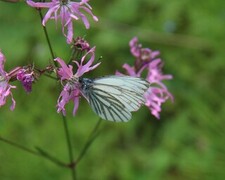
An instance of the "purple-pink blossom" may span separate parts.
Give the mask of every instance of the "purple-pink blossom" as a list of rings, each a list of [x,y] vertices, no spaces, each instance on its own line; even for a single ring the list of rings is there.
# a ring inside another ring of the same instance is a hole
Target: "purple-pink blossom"
[[[90,25],[88,20],[86,16],[82,11],[86,12],[86,13],[91,15],[94,20],[94,21],[98,21],[97,17],[93,15],[91,6],[88,3],[89,0],[82,0],[79,2],[75,2],[68,0],[53,0],[50,2],[35,2],[31,0],[27,0],[27,4],[33,7],[40,8],[48,8],[48,11],[42,21],[43,26],[45,26],[46,22],[50,19],[55,19],[56,22],[59,19],[61,19],[62,29],[63,33],[67,38],[67,42],[69,45],[72,41],[73,37],[73,20],[77,20],[81,19],[85,25],[86,29],[89,29]],[[67,33],[65,33],[65,28],[67,31]]]
[[[12,110],[14,110],[16,103],[14,99],[12,94],[11,89],[16,88],[16,86],[13,86],[9,84],[10,77],[9,77],[7,72],[4,69],[4,65],[6,60],[4,55],[2,53],[0,49],[0,107],[4,105],[6,102],[7,97],[10,96],[11,96],[12,104],[10,108]]]
[[[86,52],[90,50],[90,48],[91,48],[89,44],[85,39],[81,37],[76,37],[78,38],[74,39],[73,46],[75,49],[79,49],[81,52],[86,51]]]
[[[123,67],[126,71],[125,75],[126,74],[131,76],[140,77],[142,76],[142,72],[145,70],[147,71],[147,75],[145,78],[147,81],[151,83],[151,87],[148,90],[145,95],[146,102],[145,104],[150,110],[153,116],[154,116],[159,119],[160,117],[161,107],[162,103],[166,102],[166,101],[169,97],[173,102],[173,97],[172,95],[168,90],[166,86],[162,81],[164,80],[168,80],[172,79],[172,75],[163,75],[162,70],[163,64],[161,59],[156,57],[161,53],[158,51],[152,51],[151,49],[147,48],[142,48],[142,44],[138,44],[138,40],[136,37],[131,40],[129,44],[131,53],[135,58],[134,66],[131,66],[127,64],[124,64]],[[116,72],[116,74],[121,74],[120,72]]]
[[[71,65],[67,65],[62,59],[58,58],[54,59],[60,64],[60,67],[57,72],[62,84],[65,84],[63,88],[62,92],[61,92],[57,102],[57,113],[62,112],[64,116],[66,113],[65,106],[69,101],[73,101],[74,104],[73,115],[75,115],[77,111],[79,104],[79,98],[81,94],[82,96],[80,89],[79,76],[80,78],[83,74],[88,72],[96,68],[100,63],[98,63],[94,65],[92,65],[94,61],[95,57],[95,48],[92,48],[83,56],[80,62],[74,61],[73,62],[77,65],[78,69],[77,69],[76,73],[73,73],[73,68],[75,68]],[[89,60],[87,60],[87,56],[91,56]]]
[[[158,51],[152,51],[151,49],[147,48],[142,48],[142,44],[140,44],[138,43],[138,39],[139,38],[135,37],[129,42],[130,50],[131,54],[135,57],[135,64],[134,64],[136,71],[138,71],[146,67],[143,67],[152,61],[152,60],[156,59],[156,57],[161,53]]]
[[[159,119],[160,117],[161,107],[162,103],[166,102],[166,101],[169,97],[173,102],[173,97],[171,93],[168,90],[166,86],[162,81],[164,80],[168,80],[172,79],[172,75],[163,75],[162,72],[162,64],[161,59],[157,59],[155,60],[150,62],[148,66],[148,73],[146,79],[147,80],[153,85],[150,87],[145,95],[146,100],[146,104],[145,104],[150,110],[152,114],[153,115],[157,118]]]
[[[24,68],[20,70],[19,70],[17,74],[17,78],[22,84],[26,92],[28,92],[28,93],[32,91],[32,84],[34,81],[35,80],[34,75],[34,71],[30,71],[29,73],[30,68]]]

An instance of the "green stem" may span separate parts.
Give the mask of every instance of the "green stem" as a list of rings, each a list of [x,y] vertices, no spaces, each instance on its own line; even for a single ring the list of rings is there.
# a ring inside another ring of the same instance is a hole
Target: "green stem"
[[[47,30],[48,29],[44,26],[42,26],[44,31],[45,36],[47,41],[51,56],[52,56],[52,60],[55,66],[57,67],[57,63],[53,60],[55,59],[55,55],[54,55],[52,46],[50,42],[49,36]],[[43,16],[41,10],[42,9],[38,9],[41,20],[42,21],[43,20]]]
[[[68,149],[69,157],[70,161],[70,165],[68,166],[71,170],[72,175],[72,179],[74,180],[76,179],[75,168],[74,169],[75,165],[75,164],[73,160],[73,156],[71,143],[69,133],[69,131],[66,119],[64,116],[62,116],[64,129],[66,137]],[[54,61],[55,57],[49,38],[46,27],[44,25],[43,28],[45,35],[49,48],[52,58],[52,60],[55,66],[57,67],[57,63]],[[43,19],[43,16],[41,11],[39,8],[39,14],[42,22]]]
[[[41,155],[51,161],[58,165],[63,167],[67,167],[68,166],[64,163],[63,163],[54,157],[50,155],[50,154],[38,147],[36,147],[36,148],[40,154]]]
[[[34,155],[40,156],[40,154],[35,151],[23,146],[13,142],[4,138],[0,137],[0,141],[2,141],[17,148],[27,152]]]
[[[102,121],[102,120],[100,117],[99,119],[92,131],[89,136],[88,139],[80,153],[77,159],[76,160],[76,165],[78,164],[85,154],[93,142],[99,134],[99,132],[97,132],[99,128]]]
[[[39,152],[37,152],[28,148],[23,146],[11,141],[4,138],[0,137],[0,141],[5,142],[5,143],[10,145],[23,151],[27,152],[36,156],[38,156],[46,159],[52,162],[57,165],[65,167],[67,167],[66,164],[53,157],[46,153],[44,153],[43,149],[41,153],[40,149],[39,147]]]
[[[72,51],[71,56],[68,63],[66,64],[70,64],[73,59],[74,61],[74,58],[76,54],[76,51],[73,47]]]
[[[69,156],[70,163],[68,167],[70,167],[72,175],[73,180],[77,179],[76,178],[75,165],[75,164],[73,156],[72,147],[70,137],[68,126],[65,116],[62,115],[64,129],[67,142],[67,144]]]
[[[79,60],[82,58],[82,52],[78,50],[75,48],[73,48],[72,51],[71,56],[68,63],[66,64],[69,64],[74,60],[78,61]]]

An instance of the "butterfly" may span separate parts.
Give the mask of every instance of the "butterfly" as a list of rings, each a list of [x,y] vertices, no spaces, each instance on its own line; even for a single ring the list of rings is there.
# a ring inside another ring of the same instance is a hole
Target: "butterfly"
[[[144,93],[147,91],[150,86],[150,83],[143,79],[137,77],[110,75],[112,76],[107,76],[99,78],[94,79],[82,78],[79,79],[80,86],[80,90],[82,94],[87,100],[94,112],[103,119],[116,122],[125,122],[129,121],[132,117],[131,112],[139,109],[141,105],[145,103]]]

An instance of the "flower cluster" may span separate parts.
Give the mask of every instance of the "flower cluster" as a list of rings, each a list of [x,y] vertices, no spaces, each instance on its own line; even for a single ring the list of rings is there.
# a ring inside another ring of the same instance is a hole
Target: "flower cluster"
[[[15,81],[16,80],[20,81],[26,92],[30,93],[32,89],[32,85],[35,79],[37,79],[39,76],[39,72],[35,71],[31,66],[21,67],[16,67],[13,69],[8,73],[4,70],[4,66],[6,59],[4,55],[0,49],[0,107],[4,105],[8,96],[11,96],[12,104],[10,108],[12,110],[14,110],[16,103],[14,99],[12,94],[11,89],[15,89],[16,87],[9,84],[11,81]]]
[[[13,97],[11,90],[17,87],[10,85],[10,82],[18,80],[20,81],[26,92],[29,93],[32,91],[32,86],[35,80],[39,79],[39,76],[46,72],[49,73],[55,72],[56,69],[58,77],[63,85],[63,89],[58,99],[57,106],[57,111],[61,112],[66,115],[65,106],[69,101],[73,101],[74,107],[73,114],[75,115],[79,105],[79,96],[82,95],[79,89],[80,84],[78,81],[83,74],[88,72],[96,68],[100,63],[93,65],[95,57],[95,47],[91,48],[90,47],[89,43],[79,36],[78,38],[74,39],[73,45],[72,47],[77,54],[81,54],[86,53],[81,57],[80,61],[73,61],[69,64],[66,64],[64,60],[63,60],[58,57],[54,60],[61,66],[58,68],[54,68],[51,66],[47,66],[44,70],[39,70],[32,65],[21,67],[17,67],[13,69],[8,73],[5,71],[4,66],[6,59],[4,55],[0,49],[0,107],[5,105],[7,97],[11,96],[12,101],[11,110],[14,110],[16,103]],[[74,67],[71,65],[76,65],[77,69],[74,70]]]
[[[73,2],[69,0],[53,0],[50,2],[35,2],[31,0],[26,0],[27,4],[33,7],[40,8],[47,8],[49,9],[42,21],[43,26],[45,26],[46,22],[50,19],[54,19],[56,22],[59,18],[61,21],[63,34],[66,36],[68,44],[72,43],[73,35],[73,20],[77,20],[81,19],[85,25],[86,29],[89,29],[90,25],[88,20],[84,13],[81,11],[85,11],[87,13],[91,15],[94,20],[94,21],[98,21],[97,17],[93,15],[91,6],[88,3],[89,0],[81,0],[81,2]],[[65,32],[65,28],[67,32],[66,34]]]
[[[82,52],[87,51],[91,50],[90,49],[90,46],[88,42],[83,38],[81,37],[76,37],[78,38],[74,39],[74,41],[72,45],[72,49],[73,48],[76,50],[77,49]]]
[[[23,68],[18,71],[17,76],[17,80],[19,80],[22,84],[26,92],[29,93],[32,91],[32,85],[34,81],[38,74],[32,69],[34,68],[28,67],[24,68]]]
[[[98,63],[92,66],[93,63],[95,58],[95,47],[91,49],[82,57],[80,63],[76,61],[72,61],[78,66],[77,70],[75,74],[73,72],[73,67],[70,65],[65,64],[65,63],[62,59],[58,58],[54,59],[62,66],[58,69],[57,73],[63,85],[64,80],[66,83],[58,99],[57,108],[57,112],[62,112],[64,116],[65,114],[66,116],[65,106],[69,101],[73,101],[74,104],[73,115],[75,115],[79,105],[79,97],[81,94],[80,89],[79,76],[80,78],[83,74],[88,72],[96,68],[100,63]],[[87,60],[87,56],[91,56],[89,60]]]
[[[50,0],[46,2],[37,2],[33,0],[26,0],[28,5],[37,8],[47,8],[48,10],[42,21],[44,27],[49,19],[53,19],[57,22],[59,20],[61,21],[62,31],[67,40],[67,43],[71,44],[73,51],[70,59],[67,64],[66,62],[58,57],[53,60],[60,65],[59,69],[50,65],[43,70],[39,70],[30,65],[22,67],[17,67],[7,73],[4,68],[5,61],[6,60],[0,49],[0,107],[6,103],[6,99],[10,96],[12,101],[11,110],[15,108],[16,103],[13,97],[11,90],[17,87],[13,86],[9,83],[16,80],[20,81],[27,94],[32,91],[32,85],[38,78],[42,74],[55,72],[63,85],[63,89],[59,96],[57,103],[57,112],[62,112],[63,115],[66,115],[65,105],[72,100],[74,104],[73,114],[76,114],[79,104],[79,98],[82,94],[79,80],[82,75],[96,68],[100,63],[93,65],[95,56],[95,47],[91,48],[88,42],[81,37],[73,38],[73,20],[77,20],[81,19],[87,30],[90,26],[89,21],[84,13],[90,14],[95,21],[99,21],[97,17],[93,15],[91,6],[88,4],[89,0],[81,0],[78,2],[74,2],[70,0]],[[157,56],[161,53],[158,51],[153,51],[148,48],[143,48],[141,44],[138,43],[138,39],[135,37],[129,42],[131,54],[135,57],[134,67],[124,63],[123,67],[126,71],[126,74],[131,76],[140,77],[143,75],[143,71],[147,71],[147,75],[145,79],[152,84],[152,85],[144,95],[146,100],[145,104],[156,118],[160,119],[161,105],[168,99],[173,100],[173,97],[167,89],[166,85],[161,81],[173,79],[171,75],[163,75],[162,70],[163,65],[162,60]],[[116,72],[116,74],[121,74],[120,72]],[[74,66],[78,66],[76,70]]]
[[[136,36],[129,42],[131,54],[135,57],[135,61],[134,66],[131,66],[127,64],[124,64],[123,67],[126,71],[126,75],[127,74],[131,76],[141,77],[143,71],[147,69],[147,75],[146,80],[152,84],[152,86],[149,88],[145,95],[146,102],[145,105],[149,108],[151,112],[155,117],[159,119],[160,117],[161,107],[162,103],[164,103],[169,97],[173,102],[173,97],[169,91],[168,91],[166,86],[162,83],[162,80],[167,80],[172,79],[172,75],[163,75],[162,72],[162,68],[163,64],[161,59],[156,57],[161,53],[158,51],[152,51],[151,49],[147,48],[142,48],[142,44],[138,44],[138,40]],[[116,72],[116,74],[121,74],[120,72]],[[153,85],[157,85],[154,87]]]
[[[16,88],[16,86],[13,86],[9,84],[10,77],[6,71],[4,69],[4,65],[6,60],[4,55],[2,53],[0,49],[0,107],[4,105],[6,102],[6,98],[9,96],[11,96],[12,104],[10,108],[12,110],[14,110],[16,103],[14,99],[12,94],[11,89]]]

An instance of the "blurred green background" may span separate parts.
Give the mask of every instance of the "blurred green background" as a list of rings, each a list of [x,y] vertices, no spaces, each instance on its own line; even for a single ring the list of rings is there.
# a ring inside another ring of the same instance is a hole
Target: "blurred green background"
[[[136,179],[140,180],[153,179],[223,179],[225,175],[225,136],[224,127],[225,105],[224,97],[225,83],[225,5],[224,0],[197,1],[193,0],[172,0],[168,1],[158,0],[125,0],[97,1],[91,0],[90,4],[93,8],[93,13],[100,19],[97,24],[89,17],[92,29],[86,30],[81,22],[74,22],[75,36],[85,36],[92,46],[96,46],[96,60],[102,55],[101,66],[86,77],[96,77],[109,74],[114,74],[115,70],[122,70],[121,66],[125,63],[133,64],[134,60],[129,51],[128,41],[136,35],[144,47],[162,51],[160,57],[165,61],[164,74],[173,74],[174,80],[165,82],[175,99],[174,104],[169,101],[162,106],[161,120],[154,118],[146,107],[142,107],[137,113],[133,113],[133,119],[128,123],[113,123],[105,121],[101,125],[102,131],[77,167],[77,179]],[[12,113],[9,109],[10,101],[0,109],[0,136],[11,140],[30,148],[40,147],[63,161],[68,161],[67,149],[61,116],[56,113],[56,102],[59,94],[58,83],[45,77],[41,77],[39,81],[33,86],[33,92],[27,95],[19,83],[15,82],[17,89],[12,91],[17,102],[16,108]],[[9,70],[15,66],[33,62],[40,67],[46,66],[51,58],[37,11],[23,3],[10,3],[0,2],[0,46],[7,59],[5,69]],[[50,162],[19,150],[0,141],[0,179],[5,180],[19,179],[28,180],[72,179],[69,170],[61,168]],[[85,143],[89,134],[98,120],[84,99],[82,99],[77,115],[72,118],[72,103],[67,108],[67,117],[72,140],[73,151],[76,157]],[[61,25],[56,28],[54,21],[48,21],[47,26],[56,56],[66,59],[70,57],[70,45],[66,44],[65,39],[61,32]]]

